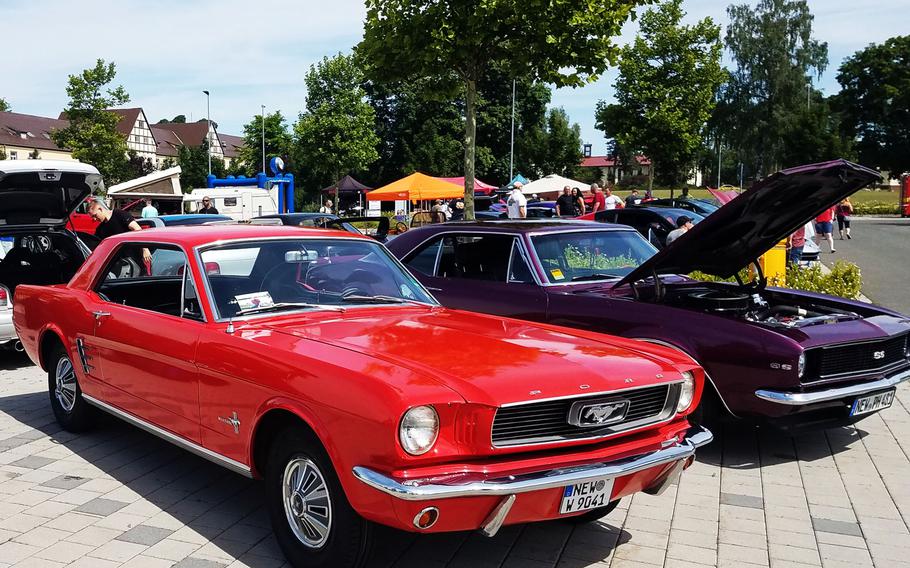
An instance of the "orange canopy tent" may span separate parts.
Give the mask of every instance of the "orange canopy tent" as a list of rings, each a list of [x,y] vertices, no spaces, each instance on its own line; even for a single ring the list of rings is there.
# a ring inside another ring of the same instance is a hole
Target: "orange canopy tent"
[[[448,181],[417,172],[401,179],[367,193],[366,197],[368,201],[383,201],[406,200],[414,201],[457,198],[464,195],[464,187]]]

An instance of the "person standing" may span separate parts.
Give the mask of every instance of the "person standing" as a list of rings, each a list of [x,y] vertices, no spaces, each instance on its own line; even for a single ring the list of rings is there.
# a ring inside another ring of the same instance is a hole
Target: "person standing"
[[[618,197],[612,194],[611,188],[607,187],[605,190],[605,208],[608,210],[612,210],[618,208],[623,208],[623,201]]]
[[[141,217],[144,218],[158,217],[159,213],[156,207],[152,203],[151,199],[147,198],[144,201],[145,205],[141,211]]]
[[[839,203],[836,209],[836,216],[840,240],[844,240],[846,234],[846,239],[852,239],[850,231],[850,218],[853,213],[853,207],[848,196]]]
[[[450,220],[453,221],[460,221],[464,220],[464,202],[460,200],[455,202],[455,204]]]
[[[800,262],[805,243],[805,224],[787,238],[787,265],[791,264],[798,265]]]
[[[320,208],[318,212],[324,214],[330,214],[334,213],[332,208],[333,204],[332,200],[326,200],[323,206],[321,207]]]
[[[574,200],[569,186],[564,186],[561,194],[556,201],[555,207],[556,217],[567,216],[572,216],[574,213]]]
[[[202,200],[202,205],[204,206],[200,209],[199,213],[204,214],[219,214],[218,210],[214,206],[210,197],[205,195]]]
[[[508,219],[522,219],[527,217],[527,200],[521,190],[521,183],[516,183],[508,198],[507,203]]]
[[[637,205],[641,202],[641,198],[637,189],[632,189],[630,195],[625,198],[625,207],[631,207]]]
[[[93,200],[89,206],[89,215],[94,221],[99,223],[95,231],[95,236],[102,240],[108,237],[132,231],[142,231],[141,227],[130,214],[121,209],[108,210],[97,200]],[[144,274],[150,274],[152,257],[149,249],[143,247],[141,258],[135,258],[137,264],[145,270]]]
[[[574,216],[584,215],[586,211],[586,207],[584,201],[584,197],[581,191],[578,187],[572,188],[572,192],[574,211]]]
[[[829,245],[831,254],[836,252],[833,237],[833,223],[835,206],[827,209],[822,213],[816,217],[816,226],[817,242],[821,248],[821,240],[826,240]]]
[[[694,226],[691,219],[688,216],[682,215],[677,220],[677,226],[678,228],[670,232],[667,236],[666,241],[666,245],[669,245],[681,236],[687,232]]]
[[[602,191],[600,187],[596,182],[591,185],[591,191],[594,197],[593,202],[592,209],[592,213],[596,213],[597,211],[601,211],[607,209],[606,204],[604,192]]]

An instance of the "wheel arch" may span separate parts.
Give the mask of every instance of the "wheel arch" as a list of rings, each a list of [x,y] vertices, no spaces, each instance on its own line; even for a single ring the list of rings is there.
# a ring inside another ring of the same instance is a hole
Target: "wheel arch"
[[[66,345],[64,341],[62,332],[55,327],[48,325],[39,335],[38,344],[38,362],[41,369],[47,371],[47,361],[53,348],[58,345],[66,351]]]
[[[286,400],[272,400],[265,404],[259,413],[251,433],[249,448],[249,462],[253,476],[259,478],[263,477],[269,450],[278,433],[287,428],[299,427],[324,449],[337,470],[337,460],[332,447],[327,441],[326,433],[317,421],[302,406],[295,402]]]
[[[674,349],[684,354],[691,359],[703,369],[707,383],[711,388],[714,394],[720,402],[724,410],[731,416],[735,418],[739,418],[739,416],[731,410],[724,399],[707,369],[698,358],[694,356],[686,349],[678,345],[664,340],[647,337],[635,337],[633,339]]]

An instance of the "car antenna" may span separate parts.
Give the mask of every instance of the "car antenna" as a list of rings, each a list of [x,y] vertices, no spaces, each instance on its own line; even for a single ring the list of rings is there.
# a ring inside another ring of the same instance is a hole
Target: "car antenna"
[[[229,320],[229,321],[228,325],[225,331],[228,334],[233,334],[235,330],[233,323],[233,319],[232,316]]]

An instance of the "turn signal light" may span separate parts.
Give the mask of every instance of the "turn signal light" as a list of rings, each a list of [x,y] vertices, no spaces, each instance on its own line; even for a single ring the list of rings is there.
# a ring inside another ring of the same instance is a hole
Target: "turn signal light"
[[[8,307],[9,303],[9,295],[8,290],[4,287],[0,287],[0,308]]]

